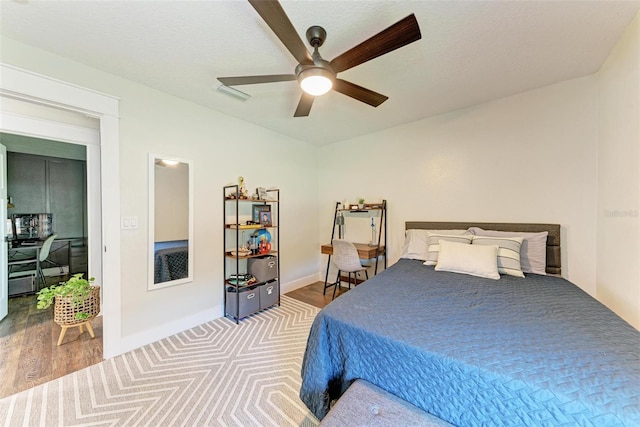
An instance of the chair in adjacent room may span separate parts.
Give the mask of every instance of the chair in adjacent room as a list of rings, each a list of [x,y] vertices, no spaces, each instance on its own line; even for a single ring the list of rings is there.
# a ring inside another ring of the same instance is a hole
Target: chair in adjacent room
[[[37,257],[30,258],[17,260],[8,262],[8,268],[10,273],[13,266],[24,266],[30,264],[34,264],[36,271],[36,278],[41,281],[42,287],[46,287],[46,281],[42,267],[42,265],[48,259],[53,241],[58,237],[54,234],[48,237],[43,243],[38,253]]]
[[[361,263],[357,249],[353,243],[342,239],[336,239],[332,241],[333,254],[332,260],[338,270],[332,299],[335,299],[337,289],[340,285],[341,281],[341,273],[344,272],[348,274],[348,282],[349,290],[351,287],[351,276],[353,273],[354,281],[354,285],[358,285],[357,278],[359,273],[364,271],[366,279],[368,279],[368,273],[366,268]]]

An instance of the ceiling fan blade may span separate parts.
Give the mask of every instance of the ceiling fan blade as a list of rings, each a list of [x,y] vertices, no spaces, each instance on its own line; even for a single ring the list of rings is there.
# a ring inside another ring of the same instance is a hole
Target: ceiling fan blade
[[[333,59],[330,64],[336,73],[344,71],[399,48],[418,40],[422,37],[415,15],[412,14],[403,19],[344,53]]]
[[[227,86],[267,83],[275,82],[288,81],[296,80],[296,76],[292,74],[287,74],[283,75],[273,75],[251,76],[225,77],[218,77],[217,79],[223,84]]]
[[[352,83],[341,79],[335,79],[333,90],[375,107],[377,107],[388,99],[388,97]]]
[[[277,0],[248,0],[253,7],[299,63],[307,65],[313,64],[312,58],[304,43],[296,31],[288,17]]]
[[[315,97],[304,92],[303,91],[301,98],[294,114],[294,117],[305,117],[309,115],[313,102]]]

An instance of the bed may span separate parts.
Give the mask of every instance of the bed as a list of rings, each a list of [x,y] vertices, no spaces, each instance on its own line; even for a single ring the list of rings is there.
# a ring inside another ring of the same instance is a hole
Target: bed
[[[357,379],[363,379],[454,425],[553,425],[640,426],[640,333],[578,287],[560,277],[560,229],[559,225],[407,222],[406,229],[465,229],[474,225],[489,230],[548,232],[546,249],[547,275],[526,273],[524,278],[501,274],[497,280],[438,270],[420,260],[402,259],[383,272],[336,299],[318,314],[311,329],[303,361],[300,398],[320,420],[328,413],[331,401],[338,398]]]

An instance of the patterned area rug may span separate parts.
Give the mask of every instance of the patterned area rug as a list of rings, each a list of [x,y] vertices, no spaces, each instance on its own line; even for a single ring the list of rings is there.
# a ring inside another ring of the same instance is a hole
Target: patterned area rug
[[[299,399],[301,363],[310,327],[319,309],[283,295],[282,304],[241,321],[239,325],[225,318],[215,320],[50,382],[0,400],[0,418],[6,426],[273,426],[314,426],[319,423]]]

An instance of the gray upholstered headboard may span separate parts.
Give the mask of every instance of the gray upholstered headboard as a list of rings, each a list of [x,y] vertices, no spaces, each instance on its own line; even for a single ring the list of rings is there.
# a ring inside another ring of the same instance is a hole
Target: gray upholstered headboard
[[[503,223],[486,223],[464,222],[436,222],[414,221],[407,221],[405,224],[405,229],[466,229],[470,227],[479,227],[487,230],[531,232],[538,232],[547,231],[546,272],[549,274],[561,274],[561,252],[560,225],[554,224]]]

